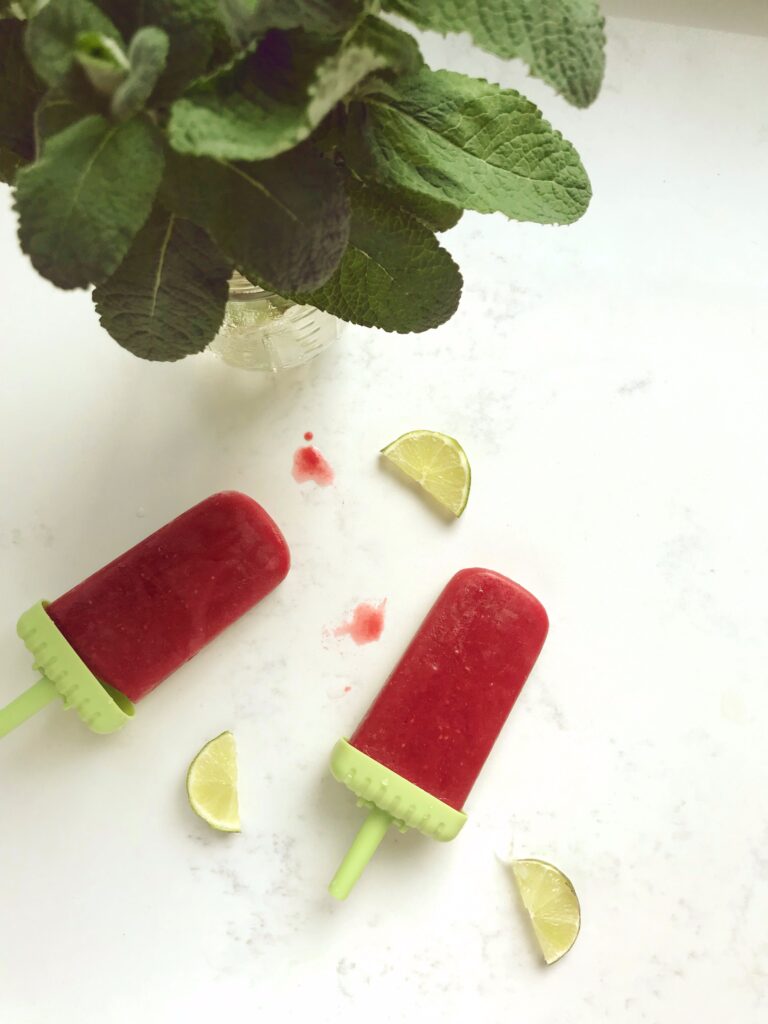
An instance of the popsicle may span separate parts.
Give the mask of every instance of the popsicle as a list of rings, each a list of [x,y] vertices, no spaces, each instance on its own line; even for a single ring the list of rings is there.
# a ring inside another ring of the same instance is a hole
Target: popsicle
[[[522,587],[491,569],[471,568],[460,571],[449,582],[350,740],[339,740],[331,758],[331,770],[369,809],[369,814],[331,884],[330,893],[341,900],[347,896],[392,823],[403,831],[410,826],[442,842],[454,839],[467,819],[462,808],[543,646],[549,626],[546,611],[536,598]]]
[[[109,733],[121,727],[134,713],[134,706],[183,663],[280,584],[290,568],[290,555],[285,539],[265,510],[247,495],[234,491],[218,493],[197,504],[51,603],[40,601],[20,618],[17,631],[32,654],[43,678],[0,712],[0,738],[59,695],[94,732]]]

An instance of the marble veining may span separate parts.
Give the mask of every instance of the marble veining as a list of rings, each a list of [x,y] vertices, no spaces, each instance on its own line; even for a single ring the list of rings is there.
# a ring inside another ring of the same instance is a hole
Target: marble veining
[[[292,548],[293,569],[280,588],[144,701],[131,725],[114,737],[91,737],[76,719],[52,706],[0,744],[0,1019],[15,1024],[119,1024],[297,1019],[328,1024],[482,1020],[492,1024],[763,1023],[768,1017],[768,765],[766,448],[768,207],[765,201],[767,37],[704,27],[610,18],[606,90],[591,110],[573,111],[522,69],[470,49],[465,38],[423,37],[427,60],[522,88],[579,147],[596,193],[587,217],[571,228],[542,228],[469,213],[443,240],[465,272],[465,293],[455,319],[438,331],[404,338],[353,327],[312,365],[273,380],[235,371],[206,356],[171,366],[144,364],[120,350],[100,329],[85,293],[55,291],[19,255],[8,194],[0,192],[0,430],[4,436],[0,514],[2,690],[6,700],[33,681],[28,656],[13,632],[17,616],[37,599],[55,596],[194,502],[225,486],[248,491],[274,515]],[[540,597],[551,617],[550,639],[467,805],[469,821],[456,842],[440,845],[415,834],[389,835],[348,903],[337,905],[324,892],[361,814],[326,768],[333,743],[355,726],[445,581],[466,565],[488,565],[517,579]],[[400,433],[418,426],[459,437],[473,464],[473,489],[465,516],[450,524],[380,466],[377,451]],[[575,882],[583,907],[583,932],[569,957],[549,970],[540,965],[503,861],[537,855],[560,865]],[[183,790],[186,766],[204,741],[229,727],[240,756],[242,835],[217,836],[190,813]],[[380,641],[362,646],[326,637],[356,603],[387,596],[387,621]],[[292,456],[308,427],[335,471],[332,486],[296,485]]]

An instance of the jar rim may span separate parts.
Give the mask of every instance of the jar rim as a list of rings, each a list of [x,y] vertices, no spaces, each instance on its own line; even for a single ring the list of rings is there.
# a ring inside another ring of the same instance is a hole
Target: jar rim
[[[249,280],[238,270],[234,270],[229,280],[229,295],[228,297],[230,301],[239,301],[247,299],[252,299],[257,296],[261,296],[268,298],[275,294],[253,283]]]

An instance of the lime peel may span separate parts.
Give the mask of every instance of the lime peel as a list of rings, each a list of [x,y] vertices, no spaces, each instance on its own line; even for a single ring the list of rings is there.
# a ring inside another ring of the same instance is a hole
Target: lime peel
[[[522,902],[530,918],[537,941],[547,965],[557,962],[571,949],[579,933],[581,920],[580,904],[572,883],[560,870],[551,864],[537,859],[512,860],[511,867]]]
[[[187,772],[186,784],[188,799],[193,810],[215,830],[227,832],[240,832],[240,822],[237,783],[237,757],[234,737],[231,732],[225,731],[207,743],[194,758]]]
[[[453,438],[445,434],[428,430],[414,430],[404,434],[381,450],[381,454],[410,478],[414,480],[428,493],[458,518],[463,512],[468,500],[471,484],[471,471],[468,459],[461,445]]]

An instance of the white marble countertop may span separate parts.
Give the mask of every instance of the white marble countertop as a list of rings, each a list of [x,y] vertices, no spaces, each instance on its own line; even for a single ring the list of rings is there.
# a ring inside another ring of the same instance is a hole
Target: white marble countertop
[[[153,1024],[181,1021],[415,1022],[437,1020],[558,1024],[765,1021],[768,1010],[768,745],[767,485],[768,38],[616,18],[610,21],[609,69],[603,96],[588,112],[572,111],[539,83],[454,39],[427,41],[430,60],[524,88],[581,151],[596,191],[590,213],[572,229],[550,229],[471,214],[446,238],[467,279],[459,315],[436,333],[402,338],[356,329],[312,365],[276,381],[233,371],[208,356],[165,367],[134,360],[101,332],[85,294],[55,291],[17,253],[7,195],[0,197],[1,653],[3,702],[33,680],[28,656],[13,632],[17,615],[39,597],[56,595],[192,503],[221,488],[254,494],[280,523],[293,550],[294,569],[277,592],[144,702],[132,727],[109,739],[94,737],[54,705],[0,744],[0,1019],[9,1024]],[[349,902],[336,905],[324,890],[361,817],[350,795],[325,770],[330,746],[354,726],[445,580],[459,567],[477,564],[498,568],[536,592],[553,624],[545,650],[470,800],[468,825],[457,842],[442,847],[417,835],[389,836]],[[465,518],[451,526],[378,465],[377,450],[405,429],[443,428],[463,441],[475,473]],[[583,903],[583,932],[570,956],[550,970],[540,966],[499,856],[549,858],[572,876]],[[239,741],[243,834],[218,836],[190,813],[184,793],[185,766],[204,741],[228,727]],[[365,647],[328,635],[358,601],[388,599],[382,639]],[[291,479],[291,458],[307,429],[335,468],[336,484],[323,490]]]

